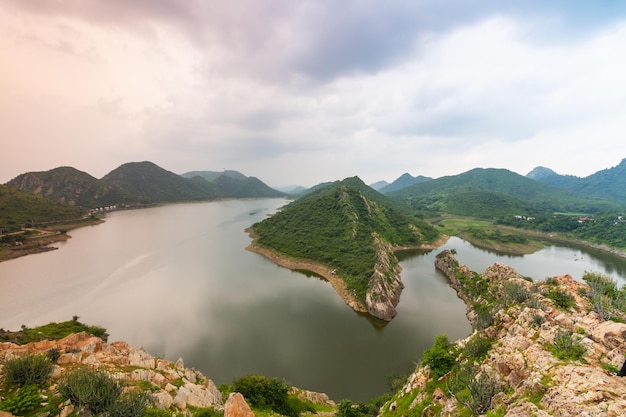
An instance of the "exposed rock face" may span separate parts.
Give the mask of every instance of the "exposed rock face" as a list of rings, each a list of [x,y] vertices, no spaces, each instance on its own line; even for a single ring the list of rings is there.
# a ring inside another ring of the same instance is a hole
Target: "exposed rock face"
[[[401,268],[393,252],[392,246],[388,243],[384,242],[378,235],[374,234],[374,239],[377,257],[373,273],[369,280],[368,287],[366,294],[366,304],[368,312],[373,316],[383,320],[390,321],[397,313],[395,308],[399,302],[401,293],[404,287],[400,277]]]
[[[43,341],[20,346],[10,343],[0,343],[0,365],[8,360],[28,354],[44,353],[53,348],[58,348],[62,352],[53,371],[52,378],[59,379],[68,372],[66,365],[73,367],[87,365],[106,370],[119,379],[128,381],[130,385],[138,381],[144,381],[156,386],[150,394],[156,408],[185,410],[188,406],[221,409],[222,405],[221,394],[213,382],[201,373],[191,368],[185,368],[181,359],[176,363],[155,357],[141,349],[136,349],[123,342],[104,343],[101,339],[84,333],[70,335],[59,341]]]
[[[458,264],[450,252],[438,255],[436,266],[446,274],[459,295],[468,304],[468,318],[476,325],[477,313],[472,306],[485,301],[479,297],[475,300],[464,290],[474,285],[489,285],[483,297],[496,297],[491,303],[494,323],[455,343],[462,352],[471,340],[479,335],[494,341],[485,359],[474,363],[476,375],[483,374],[493,377],[503,386],[507,388],[492,398],[490,408],[500,407],[506,417],[519,416],[626,416],[626,379],[606,369],[619,369],[624,361],[626,350],[626,324],[603,320],[593,309],[587,298],[581,295],[590,289],[567,274],[549,280],[531,283],[505,264],[495,263],[482,274],[477,274]],[[396,415],[400,397],[411,396],[410,410],[431,401],[421,415],[454,416],[459,414],[462,404],[446,392],[429,392],[430,371],[427,365],[416,369],[394,400],[381,409],[380,415]],[[553,351],[556,335],[565,331],[571,332],[573,338],[586,348],[582,360],[558,359]],[[546,296],[556,289],[567,294],[574,300],[573,307],[567,309],[559,308],[554,301]],[[512,301],[506,291],[513,286],[525,289],[527,300]]]
[[[242,394],[234,392],[230,394],[224,406],[224,417],[254,417],[255,415],[245,400]]]

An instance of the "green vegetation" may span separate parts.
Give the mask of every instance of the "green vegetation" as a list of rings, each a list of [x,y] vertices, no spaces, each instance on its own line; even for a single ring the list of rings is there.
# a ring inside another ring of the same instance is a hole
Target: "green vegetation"
[[[257,244],[263,247],[272,249],[286,256],[320,263],[333,269],[345,281],[347,286],[359,299],[364,300],[370,277],[373,272],[377,257],[374,235],[394,246],[404,246],[415,247],[434,240],[440,235],[434,228],[418,218],[410,216],[406,208],[369,188],[359,178],[350,178],[323,188],[289,204],[273,216],[253,225],[252,229],[257,236]]]
[[[587,352],[585,346],[581,343],[579,338],[574,336],[571,331],[558,330],[555,336],[553,344],[549,348],[554,355],[556,357],[562,360],[569,360],[573,361],[582,360]]]
[[[19,231],[24,227],[31,227],[38,224],[54,222],[68,221],[80,218],[83,214],[82,210],[64,203],[58,202],[42,196],[19,190],[0,184],[0,244],[13,241],[8,233]]]
[[[268,378],[264,376],[254,375],[234,379],[232,386],[221,386],[220,389],[224,395],[230,392],[237,392],[241,393],[252,408],[258,410],[269,410],[287,417],[297,417],[300,413],[307,412],[316,412],[312,404],[302,401],[294,395],[289,394],[290,387],[282,380],[275,378]]]
[[[0,410],[12,413],[13,415],[22,416],[29,414],[38,408],[43,400],[43,398],[39,391],[38,387],[35,385],[25,385],[12,392],[9,393],[4,400],[0,402]]]
[[[47,381],[53,369],[53,364],[47,356],[43,355],[28,355],[23,357],[17,358],[10,360],[5,363],[5,381],[10,385],[18,387],[23,387],[27,385],[41,385]]]
[[[589,285],[591,289],[590,293],[584,294],[591,300],[594,310],[605,320],[626,321],[626,287],[618,288],[616,281],[605,275],[599,273],[587,272],[582,277]]]
[[[58,388],[62,398],[70,401],[76,408],[85,408],[93,415],[99,415],[103,414],[122,417],[135,417],[142,416],[146,409],[148,402],[147,396],[143,393],[129,392],[123,393],[123,388],[120,382],[104,371],[96,369],[80,368],[67,375]]]
[[[431,378],[439,378],[451,371],[452,368],[456,363],[457,352],[454,351],[446,335],[437,335],[432,347],[423,352],[422,357],[422,365],[429,366]]]
[[[106,342],[108,337],[107,329],[97,326],[87,325],[78,321],[79,317],[75,315],[72,320],[58,323],[52,322],[46,325],[30,328],[23,326],[20,331],[13,332],[0,329],[0,342],[12,342],[20,345],[43,340],[59,340],[73,333],[85,332],[102,339]]]

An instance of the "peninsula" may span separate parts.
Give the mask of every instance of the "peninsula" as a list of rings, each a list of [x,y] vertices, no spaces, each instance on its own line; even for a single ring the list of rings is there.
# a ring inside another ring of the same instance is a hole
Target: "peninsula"
[[[247,230],[254,241],[247,249],[261,254],[280,265],[293,270],[307,270],[318,274],[330,282],[336,291],[352,309],[358,312],[365,312],[381,320],[390,321],[397,313],[396,309],[403,286],[400,276],[401,269],[395,251],[410,249],[432,249],[441,244],[444,237],[430,225],[413,215],[403,206],[368,187],[357,176],[333,183],[289,204],[270,217],[255,224]]]

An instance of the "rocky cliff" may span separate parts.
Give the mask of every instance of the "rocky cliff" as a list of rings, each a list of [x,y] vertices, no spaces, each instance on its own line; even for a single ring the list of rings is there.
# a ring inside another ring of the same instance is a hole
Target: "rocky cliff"
[[[397,395],[380,410],[380,416],[403,415],[444,416],[472,415],[525,416],[626,416],[626,379],[615,375],[624,361],[626,350],[626,324],[603,319],[594,309],[589,297],[591,290],[588,285],[578,282],[567,274],[535,283],[505,265],[498,262],[479,275],[460,264],[448,250],[437,256],[436,266],[446,274],[459,295],[468,305],[468,316],[475,330],[473,334],[440,350],[432,348]],[[434,372],[442,369],[446,372],[440,377]],[[450,358],[450,364],[441,365]]]

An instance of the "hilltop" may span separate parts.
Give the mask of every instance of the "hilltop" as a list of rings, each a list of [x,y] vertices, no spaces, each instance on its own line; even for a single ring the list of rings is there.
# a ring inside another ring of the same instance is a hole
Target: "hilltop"
[[[625,306],[621,300],[625,290],[617,288],[609,278],[588,272],[584,278],[590,285],[581,283],[566,275],[535,282],[503,264],[497,262],[479,275],[460,264],[447,249],[437,256],[436,267],[444,273],[467,306],[467,315],[475,331],[470,337],[450,343],[445,335],[438,336],[432,348],[424,352],[421,362],[397,394],[380,409],[379,417],[410,415],[447,416],[471,415],[514,416],[574,416],[589,415],[620,416],[626,413],[626,380],[616,375],[624,360],[626,341]]]
[[[396,314],[395,307],[399,301],[403,286],[400,277],[400,267],[394,251],[407,248],[432,247],[440,236],[436,230],[422,220],[411,215],[405,207],[375,191],[366,185],[356,176],[324,186],[289,204],[271,217],[253,225],[249,230],[255,241],[248,249],[261,253],[287,268],[311,270],[323,276],[332,283],[335,289],[352,308],[360,312],[367,312],[373,316],[385,320],[391,320]]]

